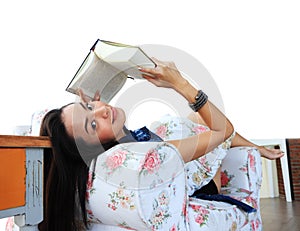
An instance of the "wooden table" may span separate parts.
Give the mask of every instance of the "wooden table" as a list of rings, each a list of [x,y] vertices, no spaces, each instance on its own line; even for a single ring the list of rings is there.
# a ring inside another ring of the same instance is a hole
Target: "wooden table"
[[[27,231],[38,230],[37,225],[43,220],[43,157],[44,149],[51,147],[50,141],[48,137],[0,135],[0,218],[15,216],[15,223],[19,226],[21,231]]]

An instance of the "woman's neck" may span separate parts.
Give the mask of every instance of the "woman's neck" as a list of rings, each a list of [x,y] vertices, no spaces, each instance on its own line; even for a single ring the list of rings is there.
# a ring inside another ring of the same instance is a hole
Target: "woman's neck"
[[[129,131],[124,125],[122,130],[120,130],[120,131],[116,136],[116,140],[118,141],[123,138],[131,132]]]

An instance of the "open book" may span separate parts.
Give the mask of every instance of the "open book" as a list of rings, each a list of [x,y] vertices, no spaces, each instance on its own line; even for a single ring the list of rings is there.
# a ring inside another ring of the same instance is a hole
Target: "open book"
[[[142,77],[138,67],[145,67],[152,68],[156,66],[153,60],[150,59],[140,47],[122,44],[98,39],[92,47],[90,51],[66,89],[66,91],[76,94],[78,94],[78,88],[81,88],[86,95],[92,98],[98,89],[101,95],[101,100],[105,102],[109,102],[123,86],[128,78],[141,79]]]

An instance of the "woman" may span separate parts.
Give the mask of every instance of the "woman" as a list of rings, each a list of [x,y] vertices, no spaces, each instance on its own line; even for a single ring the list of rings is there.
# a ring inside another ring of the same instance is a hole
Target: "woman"
[[[124,126],[126,118],[124,111],[120,108],[113,107],[100,101],[100,96],[96,94],[93,102],[88,102],[81,91],[82,102],[67,105],[59,109],[50,111],[44,118],[41,128],[41,135],[50,137],[52,144],[52,150],[48,150],[49,154],[45,154],[45,203],[44,220],[40,225],[40,230],[54,230],[58,231],[79,230],[83,227],[87,227],[87,215],[85,200],[89,167],[92,160],[102,152],[119,143],[132,141],[132,137],[141,141],[161,139],[154,134],[142,129],[136,133],[128,131]],[[141,69],[144,78],[157,87],[170,88],[185,98],[197,115],[208,128],[205,132],[186,138],[166,141],[176,147],[186,163],[190,162],[217,148],[220,144],[228,139],[235,131],[230,121],[207,99],[205,93],[193,87],[179,72],[174,63],[164,62],[156,60],[157,67],[153,69]],[[233,145],[253,145],[239,135],[234,137],[232,141]],[[262,154],[271,158],[276,158],[283,155],[278,151],[262,149]],[[212,182],[214,188],[218,190],[220,186],[218,176],[215,177],[216,183]]]

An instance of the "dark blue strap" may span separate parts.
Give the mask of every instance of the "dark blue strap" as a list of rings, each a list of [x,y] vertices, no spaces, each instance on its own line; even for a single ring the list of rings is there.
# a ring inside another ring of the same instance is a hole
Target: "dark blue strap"
[[[198,194],[193,197],[195,197],[199,199],[201,199],[213,201],[218,201],[230,203],[230,204],[235,205],[243,210],[248,213],[256,212],[257,210],[254,208],[248,205],[247,204],[233,198],[229,196],[221,194],[208,195],[206,194]]]

